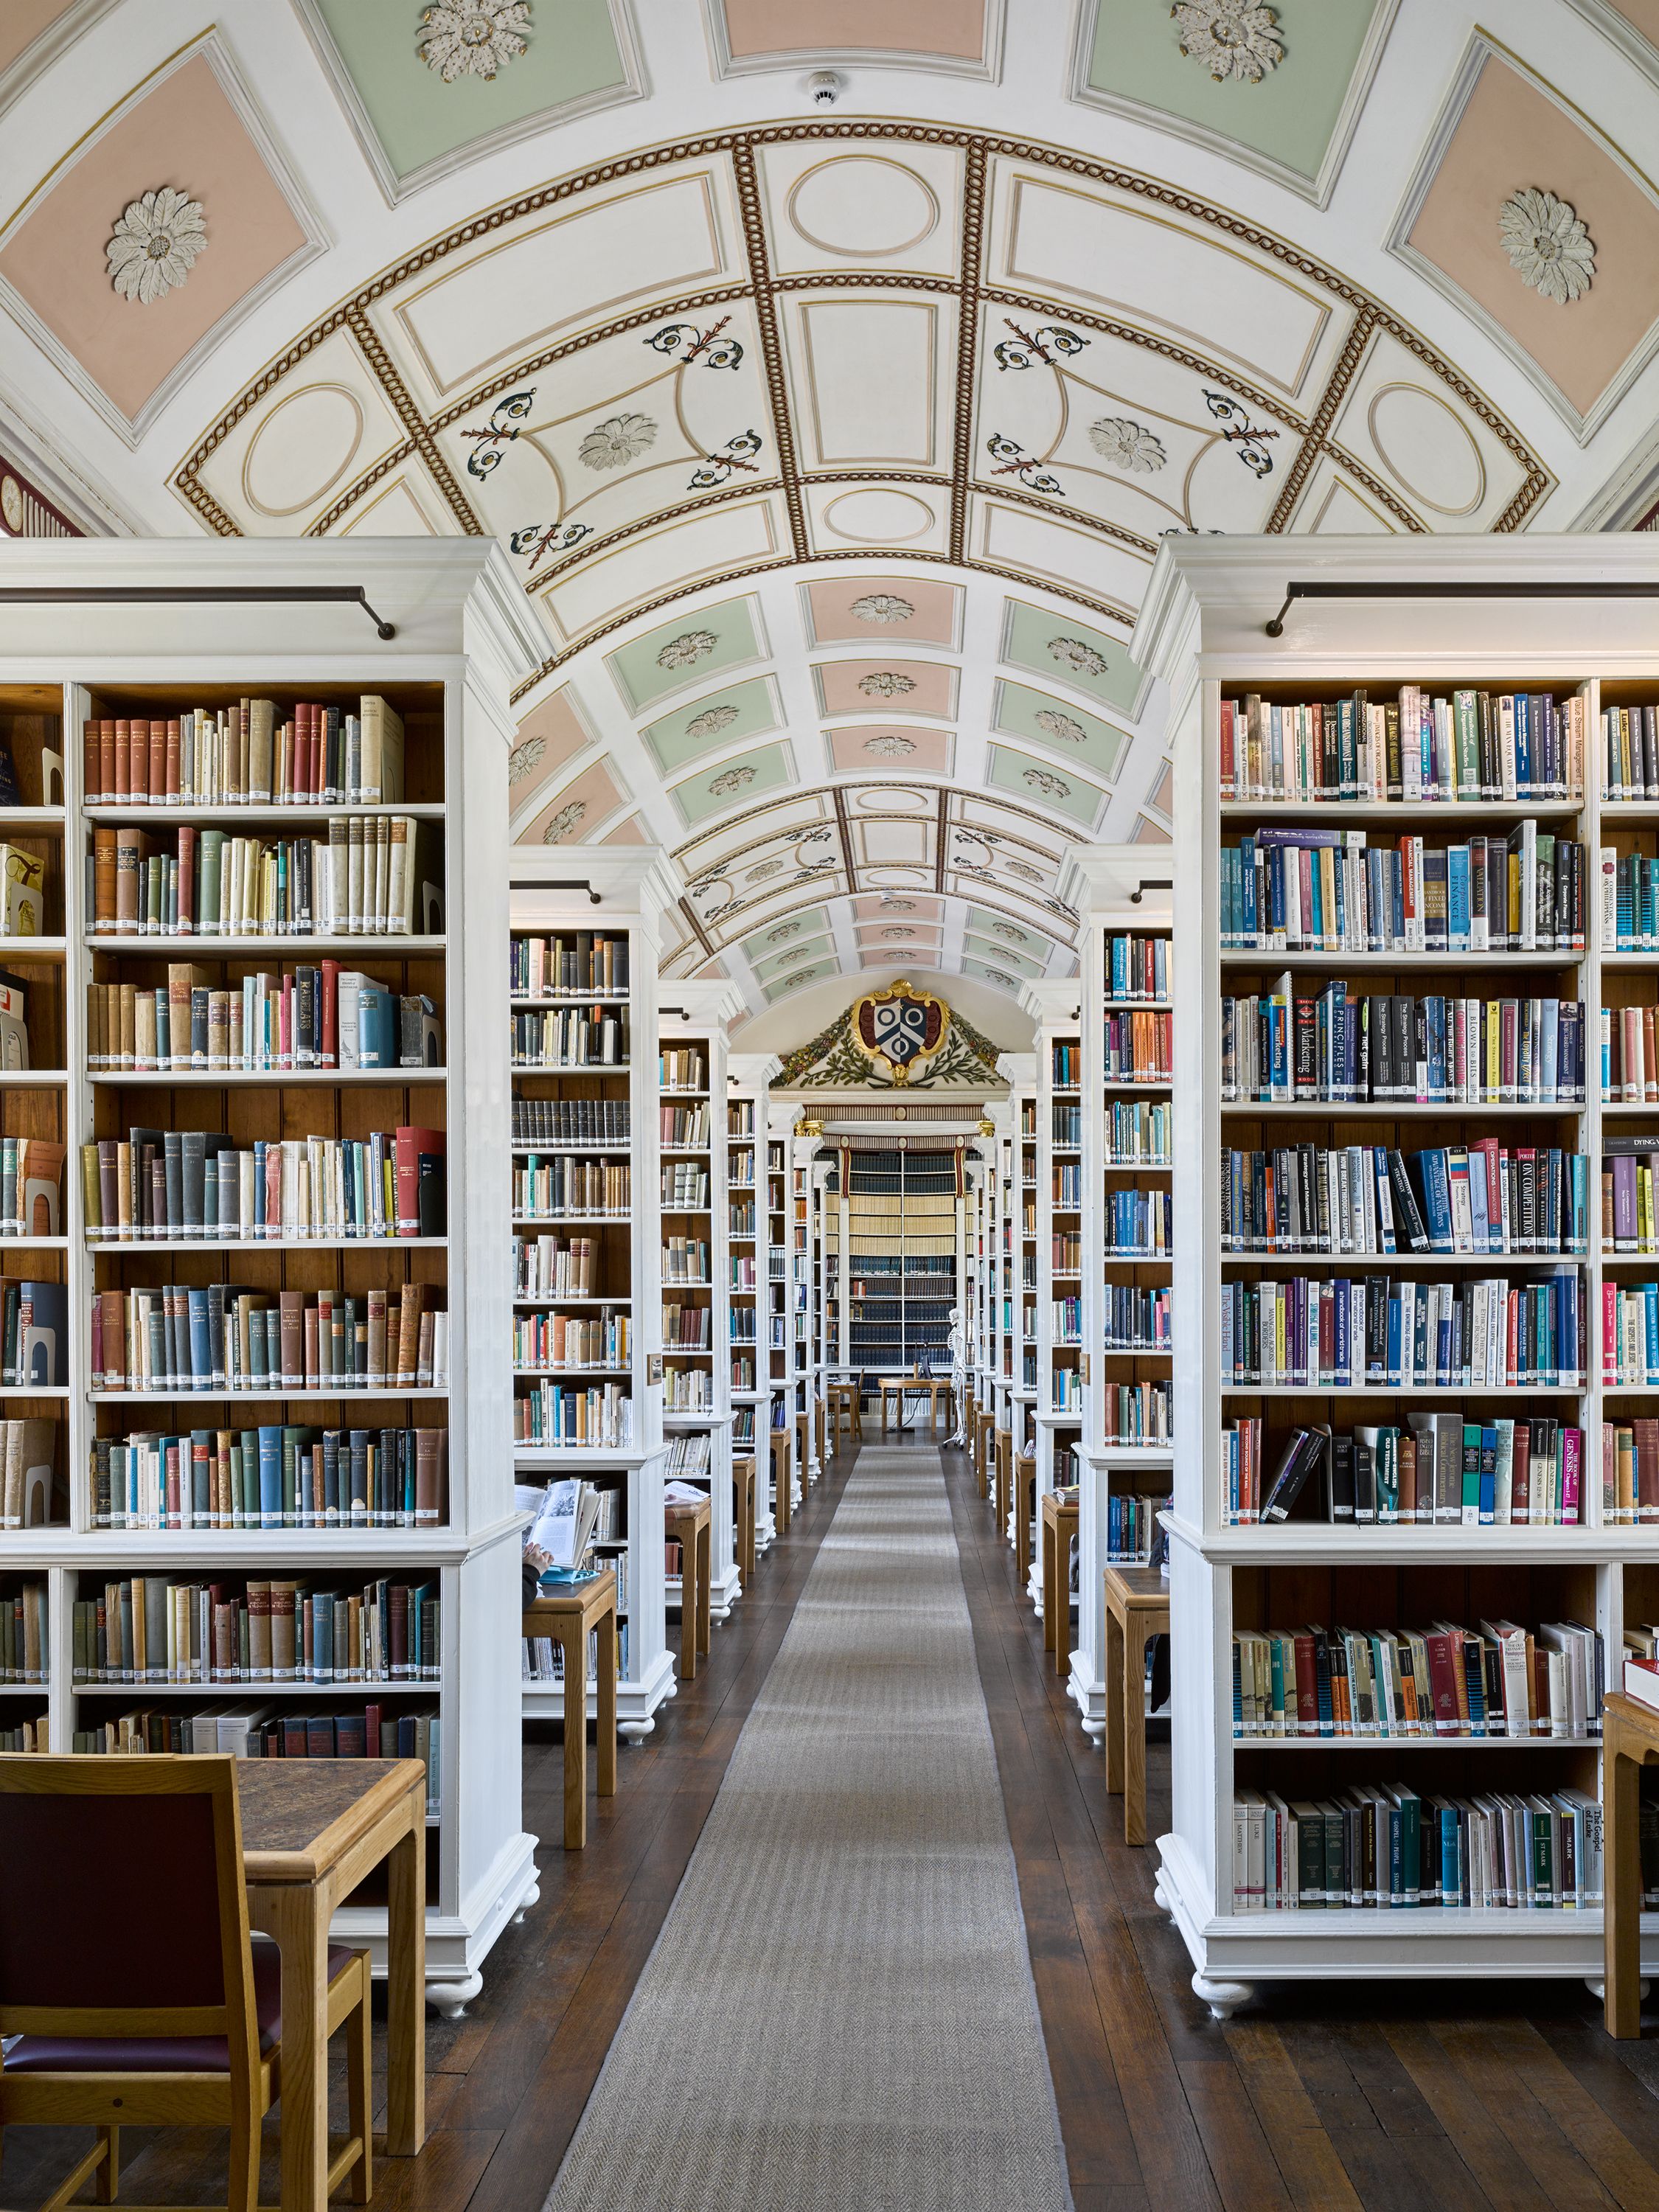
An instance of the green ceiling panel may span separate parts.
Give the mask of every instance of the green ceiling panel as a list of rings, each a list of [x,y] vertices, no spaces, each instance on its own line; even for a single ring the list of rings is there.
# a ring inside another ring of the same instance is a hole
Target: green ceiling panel
[[[760,658],[761,648],[755,629],[753,601],[743,599],[703,610],[693,617],[678,617],[605,658],[629,706],[637,713],[690,682],[702,682],[726,668]]]
[[[1089,713],[1073,702],[1062,702],[1051,694],[1006,680],[998,684],[994,726],[1068,763],[1079,763],[1108,781],[1115,777],[1130,742],[1127,733]]]
[[[661,769],[671,773],[703,755],[779,726],[774,690],[765,679],[758,678],[703,696],[647,726],[641,734]]]
[[[1006,942],[1036,956],[1046,956],[1048,940],[1044,933],[986,908],[972,906],[968,915],[968,927],[970,932]],[[1006,932],[1014,933],[1005,940],[1002,934]]]
[[[756,975],[763,981],[773,980],[801,966],[835,957],[834,944],[828,937],[819,937],[799,945],[790,945],[763,957],[750,956]]]
[[[994,744],[988,748],[988,775],[990,785],[1018,795],[1024,804],[1049,807],[1092,829],[1107,794],[1078,775],[1060,775],[1029,754]]]
[[[790,975],[781,978],[765,986],[764,994],[769,1003],[775,1001],[793,988],[825,979],[837,973],[836,963],[832,960],[827,960],[800,969]]]
[[[1016,950],[1006,943],[969,936],[964,941],[964,958],[970,960],[987,961],[1001,966],[1008,971],[1023,976],[1036,977],[1045,973],[1043,963]]]
[[[699,773],[672,787],[672,795],[689,824],[742,805],[750,805],[769,791],[777,789],[793,781],[793,766],[787,746],[779,744],[750,751],[722,762],[714,769]]]
[[[1103,706],[1133,714],[1146,680],[1123,643],[1082,623],[1071,613],[1060,617],[1020,600],[1008,599],[1002,653],[1003,659],[1093,696]]]

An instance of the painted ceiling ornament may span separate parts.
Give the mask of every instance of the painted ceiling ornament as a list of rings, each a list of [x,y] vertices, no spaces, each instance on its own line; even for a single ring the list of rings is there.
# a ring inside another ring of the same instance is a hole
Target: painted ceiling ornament
[[[744,356],[742,342],[720,336],[732,319],[727,313],[703,331],[691,325],[678,323],[665,325],[646,336],[642,342],[653,350],[675,357],[680,366],[689,366],[700,361],[704,367],[736,368]]]
[[[945,1002],[925,992],[915,991],[907,981],[899,980],[885,990],[862,997],[852,1009],[851,1041],[899,1087],[908,1085],[914,1073],[939,1050],[949,1029],[951,1011]]]
[[[995,465],[990,472],[994,475],[1013,475],[1025,489],[1065,497],[1064,488],[1055,476],[1045,467],[1038,457],[1028,454],[1018,442],[994,432],[987,439],[987,448]]]
[[[707,787],[711,795],[720,797],[732,795],[744,788],[754,781],[757,772],[753,765],[744,764],[725,771],[713,778]]]
[[[1224,426],[1219,434],[1226,441],[1234,444],[1244,465],[1258,477],[1264,477],[1272,471],[1273,458],[1265,449],[1265,443],[1280,435],[1276,427],[1251,425],[1243,408],[1226,393],[1204,388],[1202,395],[1212,416]]]
[[[1153,474],[1164,468],[1169,455],[1161,441],[1147,429],[1127,417],[1104,417],[1091,424],[1088,433],[1090,442],[1110,465],[1127,473]]]
[[[521,34],[532,26],[531,0],[436,0],[422,12],[417,45],[418,56],[448,84],[468,75],[492,81],[502,66],[524,56],[528,40]]]
[[[1018,981],[1000,970],[987,966],[983,971],[987,980],[999,987],[1010,991],[1018,988]]]
[[[784,942],[799,933],[803,925],[798,921],[790,921],[780,925],[767,933],[766,942],[774,945]]]
[[[782,872],[783,863],[780,860],[773,860],[763,862],[747,871],[744,878],[745,883],[753,884],[770,878]]]
[[[1060,325],[1045,325],[1030,332],[1005,316],[1005,326],[1013,334],[1011,339],[999,342],[993,349],[999,370],[1024,370],[1037,365],[1056,366],[1057,358],[1079,354],[1090,343],[1090,340]]]
[[[916,902],[906,897],[884,893],[880,902],[881,911],[890,913],[915,911]]]
[[[1022,945],[1027,941],[1027,933],[1016,926],[1005,922],[999,921],[991,925],[994,933],[1011,942]]]
[[[578,459],[586,466],[599,472],[624,466],[645,453],[655,442],[658,427],[653,417],[631,411],[606,418],[584,436],[578,449]]]
[[[544,557],[550,552],[556,555],[570,549],[591,534],[591,526],[584,523],[556,523],[546,526],[532,524],[511,532],[508,541],[510,551],[517,556],[533,555],[528,573],[533,575]]]
[[[1009,872],[1024,880],[1038,883],[1042,880],[1042,872],[1029,863],[1010,860],[1005,864]]]
[[[588,809],[586,802],[578,800],[569,803],[557,811],[547,823],[543,832],[542,842],[545,845],[558,845],[586,818]]]
[[[1038,709],[1032,716],[1035,725],[1057,741],[1081,746],[1086,740],[1087,732],[1085,726],[1074,718],[1057,709]]]
[[[1073,795],[1073,787],[1063,779],[1045,770],[1033,769],[1024,772],[1024,780],[1027,786],[1043,797],[1057,800],[1064,800]]]
[[[508,781],[510,788],[523,781],[544,755],[546,750],[546,739],[539,736],[532,736],[516,744],[510,751],[508,762]]]
[[[702,739],[716,736],[731,726],[738,718],[738,708],[730,702],[724,702],[708,708],[691,717],[685,725],[685,734],[691,738]]]
[[[476,450],[467,454],[466,472],[483,480],[498,465],[507,444],[517,440],[521,424],[529,415],[536,388],[532,386],[503,398],[495,404],[487,424],[462,429],[461,437],[476,442]]]
[[[1108,672],[1109,663],[1105,656],[1082,641],[1065,636],[1057,636],[1048,641],[1047,648],[1050,656],[1056,663],[1080,674],[1103,676]]]
[[[863,749],[869,754],[877,757],[895,758],[908,756],[916,750],[915,739],[897,733],[890,733],[869,738],[865,741]]]
[[[798,839],[798,850],[830,841],[832,832],[826,827],[818,827],[805,833]]]
[[[1589,290],[1595,276],[1595,246],[1573,207],[1552,191],[1528,186],[1503,201],[1498,216],[1499,242],[1522,283],[1556,304],[1568,305]]]
[[[869,674],[859,680],[858,690],[866,696],[890,698],[908,694],[916,688],[915,680],[902,673],[888,670]]]
[[[128,204],[114,225],[105,251],[112,283],[120,296],[149,306],[184,285],[195,262],[208,244],[203,204],[169,185],[149,191]]]
[[[1177,26],[1182,53],[1206,65],[1213,80],[1259,82],[1282,62],[1285,52],[1275,9],[1261,0],[1178,0],[1170,11]]]
[[[909,621],[915,614],[915,604],[896,594],[880,592],[863,595],[852,602],[851,611],[860,622],[885,625],[899,624]]]
[[[706,630],[694,630],[684,633],[667,641],[656,655],[657,665],[666,672],[692,666],[714,650],[718,642],[717,634]]]
[[[918,933],[915,928],[907,926],[899,925],[884,927],[882,933],[884,939],[898,940],[913,939]]]
[[[780,957],[782,963],[793,963],[810,957],[811,947],[805,945],[795,945],[788,948]]]
[[[694,490],[713,488],[727,483],[735,470],[748,473],[760,473],[752,458],[761,451],[763,441],[759,433],[751,429],[732,435],[718,452],[706,455],[689,482],[686,489]]]

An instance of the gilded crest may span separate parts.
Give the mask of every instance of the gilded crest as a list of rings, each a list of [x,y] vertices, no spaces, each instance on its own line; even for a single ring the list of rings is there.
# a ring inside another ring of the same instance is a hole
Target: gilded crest
[[[944,1044],[951,1014],[946,1003],[900,979],[882,991],[866,995],[854,1005],[851,1030],[853,1042],[868,1058],[879,1063],[896,1085],[902,1085]]]

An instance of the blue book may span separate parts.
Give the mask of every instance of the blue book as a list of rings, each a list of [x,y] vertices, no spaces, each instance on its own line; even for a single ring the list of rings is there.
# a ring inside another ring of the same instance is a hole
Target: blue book
[[[1533,779],[1532,743],[1529,695],[1517,692],[1513,700],[1517,795],[1528,797]]]
[[[1424,1216],[1432,1251],[1449,1252],[1452,1249],[1452,1223],[1449,1172],[1445,1152],[1436,1148],[1412,1154],[1409,1164],[1415,1169],[1415,1182],[1422,1200]]]
[[[1470,902],[1469,850],[1467,845],[1451,846],[1447,854],[1447,882],[1446,891],[1448,947],[1453,951],[1469,950]]]
[[[190,1368],[194,1387],[204,1390],[211,1388],[214,1381],[214,1361],[208,1290],[192,1287],[188,1293]]]
[[[395,1067],[400,1063],[400,1009],[397,995],[380,985],[366,982],[360,988],[358,1002],[358,1061],[362,1068]]]
[[[1462,1897],[1462,1826],[1457,1809],[1447,1804],[1439,1808],[1441,1901],[1443,1906],[1455,1907],[1461,1905]]]
[[[1498,1445],[1498,1431],[1495,1425],[1483,1425],[1481,1431],[1479,1501],[1479,1518],[1481,1525],[1490,1525],[1494,1522]]]
[[[258,1464],[260,1524],[263,1528],[280,1528],[283,1524],[283,1428],[279,1425],[261,1425],[258,1431]]]

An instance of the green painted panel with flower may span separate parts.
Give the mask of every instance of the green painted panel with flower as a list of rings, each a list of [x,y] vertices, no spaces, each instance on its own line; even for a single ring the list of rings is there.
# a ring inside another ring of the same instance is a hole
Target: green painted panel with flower
[[[788,784],[794,779],[789,748],[781,744],[750,751],[722,763],[712,773],[700,773],[671,787],[671,793],[686,822],[695,823],[740,805],[750,804],[767,792]]]
[[[1079,621],[1071,612],[1060,617],[1021,600],[1007,600],[1002,658],[1008,662],[1091,695],[1102,705],[1133,714],[1146,679],[1123,643]]]
[[[767,680],[757,678],[704,696],[647,726],[641,734],[661,769],[671,772],[716,749],[776,729],[780,723],[775,693]]]
[[[1017,683],[1004,681],[998,684],[993,720],[995,729],[1018,737],[1067,762],[1082,764],[1109,781],[1115,775],[1129,743],[1127,734],[1073,703]]]
[[[1097,787],[1075,774],[1064,775],[1029,754],[994,744],[988,749],[988,781],[992,786],[1018,794],[1025,804],[1051,807],[1092,828],[1107,795]]]
[[[702,610],[695,617],[678,616],[605,658],[626,701],[636,713],[690,682],[705,680],[725,668],[761,658],[762,648],[757,632],[754,601],[747,597]]]

